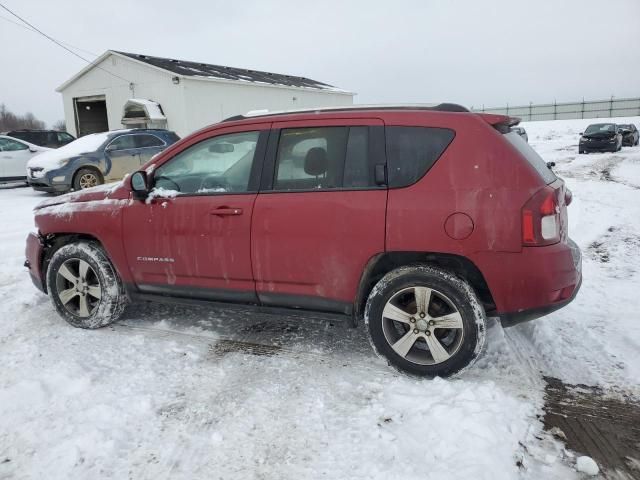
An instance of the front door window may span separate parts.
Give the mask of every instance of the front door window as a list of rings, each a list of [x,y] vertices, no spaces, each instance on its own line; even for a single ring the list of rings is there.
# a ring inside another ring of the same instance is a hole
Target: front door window
[[[182,152],[156,170],[154,176],[156,188],[173,191],[183,194],[236,193],[249,191],[249,182],[259,136],[259,132],[242,132],[212,138],[201,142]]]

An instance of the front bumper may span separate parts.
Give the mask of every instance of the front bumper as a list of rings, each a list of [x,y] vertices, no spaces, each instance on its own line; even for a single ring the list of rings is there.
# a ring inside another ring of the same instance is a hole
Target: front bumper
[[[43,243],[43,239],[35,233],[31,232],[27,237],[25,254],[26,258],[24,265],[28,268],[31,279],[35,286],[42,292],[46,293],[46,283],[41,269],[42,265]]]
[[[579,142],[579,151],[588,152],[616,152],[618,145],[617,141],[612,143],[607,141],[594,141],[590,142]]]
[[[34,190],[52,193],[63,193],[69,191],[71,188],[71,183],[65,174],[63,174],[56,170],[47,172],[44,175],[40,176],[32,170],[28,168],[27,175],[27,182]]]

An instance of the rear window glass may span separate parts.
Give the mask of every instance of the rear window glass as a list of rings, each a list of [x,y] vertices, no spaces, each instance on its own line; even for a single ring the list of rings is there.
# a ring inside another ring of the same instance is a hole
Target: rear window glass
[[[388,166],[388,181],[390,187],[402,187],[410,185],[418,181],[430,169],[452,141],[455,135],[454,131],[442,128],[419,127],[390,126],[385,128],[386,136],[386,146]]]
[[[519,135],[516,132],[512,131],[504,135],[504,136],[523,156],[529,163],[540,175],[546,184],[554,182],[557,178],[550,168],[547,167],[546,163],[534,149]]]

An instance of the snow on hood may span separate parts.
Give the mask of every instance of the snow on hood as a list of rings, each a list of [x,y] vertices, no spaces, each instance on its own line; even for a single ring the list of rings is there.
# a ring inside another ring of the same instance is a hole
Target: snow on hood
[[[110,194],[123,185],[123,181],[113,182],[114,183],[105,184],[79,191],[65,194],[47,199],[37,205],[33,210],[38,210],[43,208],[70,203],[77,203],[104,200],[108,198]]]
[[[68,144],[57,149],[44,152],[33,157],[27,164],[27,168],[43,168],[47,170],[58,168],[60,161],[86,153],[96,151],[109,137],[113,132],[103,132],[84,136]]]

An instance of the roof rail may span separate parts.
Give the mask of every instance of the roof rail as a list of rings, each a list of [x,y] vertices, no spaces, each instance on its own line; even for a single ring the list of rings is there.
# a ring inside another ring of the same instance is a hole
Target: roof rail
[[[236,121],[250,118],[274,116],[290,114],[313,113],[351,111],[384,110],[419,110],[449,112],[471,112],[467,108],[458,104],[450,103],[441,103],[437,104],[379,104],[381,105],[370,104],[343,106],[321,107],[275,111],[261,110],[250,111],[243,115],[237,115],[226,118],[222,122]]]

